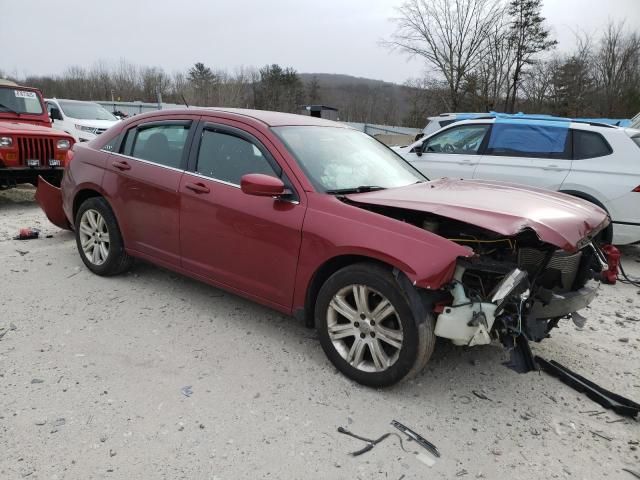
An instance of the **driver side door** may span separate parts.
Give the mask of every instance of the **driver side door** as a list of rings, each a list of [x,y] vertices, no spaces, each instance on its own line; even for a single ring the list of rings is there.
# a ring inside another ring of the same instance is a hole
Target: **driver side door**
[[[421,143],[421,155],[416,150],[420,144],[411,151],[406,158],[420,171],[432,180],[443,177],[471,179],[478,165],[483,147],[489,128],[489,124],[466,124],[464,125],[454,126],[431,136]]]
[[[180,236],[182,267],[207,279],[212,283],[237,291],[276,308],[287,309],[291,307],[305,211],[305,198],[297,193],[303,191],[290,181],[279,153],[266,137],[237,122],[224,124],[219,119],[209,122],[202,122],[196,134],[196,143],[193,148],[189,167],[180,184]],[[248,195],[240,189],[242,175],[257,173],[280,178],[293,193],[288,199]]]

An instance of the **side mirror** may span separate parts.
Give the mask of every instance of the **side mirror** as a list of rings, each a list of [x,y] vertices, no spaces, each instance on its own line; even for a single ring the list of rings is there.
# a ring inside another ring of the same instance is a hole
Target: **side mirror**
[[[241,177],[241,189],[245,194],[257,196],[264,196],[277,197],[287,193],[284,183],[278,178],[262,174],[247,174]]]
[[[51,117],[52,121],[57,120],[63,120],[61,113],[59,109],[54,107],[55,108],[51,108],[50,115],[50,119]]]
[[[423,152],[423,148],[424,144],[422,143],[420,143],[413,148],[412,151],[414,153],[419,157],[421,157]]]

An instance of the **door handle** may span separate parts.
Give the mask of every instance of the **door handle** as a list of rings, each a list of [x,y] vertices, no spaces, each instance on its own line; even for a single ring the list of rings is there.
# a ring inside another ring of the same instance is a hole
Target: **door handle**
[[[210,188],[205,185],[201,183],[187,183],[184,187],[194,192],[199,194],[204,193],[210,193]]]
[[[545,167],[541,167],[545,170],[558,170],[561,168],[558,165],[554,164],[550,164]]]
[[[114,161],[112,164],[112,166],[122,171],[131,169],[131,166],[125,161]]]
[[[473,162],[470,160],[462,160],[457,162],[459,163],[457,164],[463,165],[467,165],[471,166],[477,164],[477,162]]]

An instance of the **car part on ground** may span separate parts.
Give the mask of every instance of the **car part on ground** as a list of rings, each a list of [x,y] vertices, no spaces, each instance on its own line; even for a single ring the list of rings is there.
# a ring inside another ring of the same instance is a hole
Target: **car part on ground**
[[[408,450],[404,447],[403,440],[398,434],[388,432],[382,435],[376,439],[370,439],[353,433],[343,427],[338,427],[337,431],[341,433],[351,437],[362,441],[367,442],[367,445],[361,449],[350,453],[349,455],[354,457],[359,456],[373,449],[375,446],[391,436],[396,436],[400,442],[400,446],[403,451],[408,452]]]
[[[148,113],[126,120],[87,144],[79,145],[59,189],[43,181],[38,188],[38,200],[50,219],[63,228],[75,227],[78,250],[85,265],[97,275],[112,275],[126,270],[136,256],[250,298],[286,314],[294,314],[318,329],[322,348],[338,370],[359,383],[376,387],[387,386],[419,373],[431,356],[437,334],[465,347],[499,341],[514,351],[521,369],[531,368],[528,341],[542,341],[559,322],[588,305],[595,297],[599,275],[607,266],[593,239],[610,223],[604,211],[588,202],[556,193],[496,182],[439,180],[431,182],[392,152],[363,133],[324,120],[279,113],[216,109],[191,109]]]
[[[393,426],[405,434],[411,439],[437,457],[440,457],[441,455],[436,446],[417,433],[396,420],[392,420],[391,425]]]
[[[586,394],[592,400],[607,409],[610,409],[621,415],[635,418],[640,412],[640,404],[608,390],[583,377],[564,366],[552,360],[548,361],[536,355],[535,360],[542,370],[556,377],[564,383],[578,391]]]

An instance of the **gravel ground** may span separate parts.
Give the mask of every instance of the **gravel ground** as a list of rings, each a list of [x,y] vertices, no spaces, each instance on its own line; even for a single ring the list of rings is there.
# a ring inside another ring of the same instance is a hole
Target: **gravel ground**
[[[416,379],[386,390],[373,390],[356,385],[335,371],[322,352],[315,334],[293,320],[235,296],[141,262],[128,275],[102,279],[83,268],[71,233],[52,227],[33,201],[31,188],[0,192],[0,256],[1,260],[0,339],[0,479],[162,479],[313,478],[412,479],[417,478],[634,479],[623,468],[640,471],[640,424],[603,411],[598,405],[545,374],[518,375],[500,364],[505,357],[498,345],[465,349],[441,345],[423,373]],[[628,285],[602,286],[600,295],[587,313],[588,323],[582,330],[565,321],[545,343],[533,345],[534,353],[560,362],[618,393],[640,401],[640,289]],[[394,436],[359,458],[347,454],[365,445],[335,431],[339,425],[373,439],[391,430],[390,420],[400,420],[437,445],[443,456],[430,466],[412,452],[421,448],[406,442],[404,452]],[[624,249],[627,273],[640,277],[640,248]],[[19,226],[40,227],[42,238],[29,241],[12,240]]]

